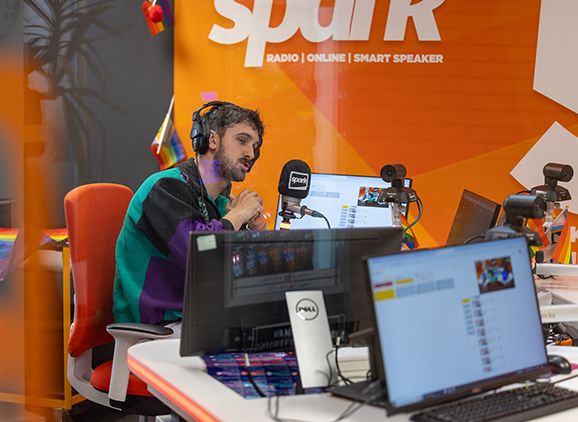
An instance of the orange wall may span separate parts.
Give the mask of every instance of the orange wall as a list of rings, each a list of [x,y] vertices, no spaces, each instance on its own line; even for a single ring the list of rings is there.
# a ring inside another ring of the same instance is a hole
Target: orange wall
[[[540,0],[446,1],[433,11],[441,41],[420,41],[412,19],[408,22],[404,41],[383,41],[390,1],[376,1],[369,39],[365,41],[337,41],[309,42],[300,31],[284,42],[266,44],[265,53],[345,53],[430,54],[443,55],[443,63],[270,63],[264,60],[262,67],[244,67],[247,40],[231,45],[219,44],[208,39],[213,24],[232,29],[235,23],[217,13],[214,0],[197,2],[176,2],[175,63],[176,126],[183,139],[187,139],[192,111],[201,105],[203,92],[217,92],[218,98],[261,110],[267,131],[261,158],[243,186],[260,191],[270,214],[274,213],[277,196],[276,186],[281,168],[288,159],[299,158],[308,162],[314,171],[376,175],[384,164],[400,162],[405,164],[426,209],[417,235],[423,245],[439,244],[445,241],[462,189],[467,188],[499,202],[523,188],[508,173],[555,120],[578,136],[578,115],[532,90],[540,9]],[[270,26],[282,25],[287,4],[302,0],[275,0]],[[323,25],[330,24],[334,5],[342,1],[323,1],[319,16]],[[237,0],[238,5],[253,8],[253,1]]]

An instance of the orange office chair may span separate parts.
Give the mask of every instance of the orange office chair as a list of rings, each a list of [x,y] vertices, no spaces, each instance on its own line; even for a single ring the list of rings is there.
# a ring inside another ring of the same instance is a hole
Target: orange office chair
[[[68,345],[68,379],[73,388],[87,399],[105,406],[143,415],[157,415],[170,413],[169,409],[151,396],[145,383],[129,372],[126,355],[128,347],[144,339],[163,338],[173,333],[169,328],[145,324],[113,323],[113,284],[115,273],[115,253],[116,241],[122,226],[125,214],[133,194],[128,187],[116,184],[98,183],[80,186],[69,192],[64,199],[64,208],[70,248],[71,265],[75,295],[75,312]],[[112,359],[92,369],[92,353],[94,348],[114,342],[114,355]]]

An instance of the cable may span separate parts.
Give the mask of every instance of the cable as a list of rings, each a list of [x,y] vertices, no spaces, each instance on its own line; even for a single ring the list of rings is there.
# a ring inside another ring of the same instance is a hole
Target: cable
[[[563,379],[552,382],[551,383],[552,385],[567,381],[574,378],[578,377],[578,374],[574,374],[574,375],[567,377]]]
[[[335,351],[333,350],[328,351],[325,356],[327,364],[328,364],[329,372],[328,387],[332,387],[333,386],[331,382],[333,376],[333,372],[331,363],[329,359],[329,355]]]
[[[338,422],[350,416],[366,404],[370,404],[375,401],[378,397],[374,397],[374,394],[369,394],[375,387],[380,385],[379,381],[374,381],[367,386],[362,392],[363,395],[367,395],[367,399],[362,402],[353,402],[347,406],[337,418],[327,421],[322,422]],[[272,396],[268,398],[267,411],[268,416],[273,420],[277,422],[319,422],[317,421],[309,421],[300,419],[284,418],[279,417],[279,413],[280,409],[279,404],[279,400],[280,396],[276,395],[275,398],[275,408],[273,413],[271,408]]]
[[[195,163],[197,167],[198,175],[200,190],[200,195],[197,201],[198,202],[199,210],[202,216],[203,220],[205,224],[209,223],[209,218],[208,211],[206,205],[204,201],[204,184],[201,176],[200,167],[200,161],[199,154],[195,154]]]
[[[340,368],[338,358],[338,352],[340,345],[341,340],[341,336],[338,336],[336,341],[335,350],[335,362],[337,373],[339,378],[341,378],[346,385],[351,384],[354,382],[350,379],[344,376]]]
[[[323,215],[322,216],[322,217],[325,221],[327,225],[327,228],[330,229],[331,229],[330,223],[328,219]]]
[[[259,388],[257,384],[254,380],[251,371],[251,366],[250,359],[248,353],[245,352],[244,354],[246,371],[249,381],[252,385],[260,397],[266,397],[266,393],[265,395],[262,390]]]
[[[416,195],[418,210],[418,214],[415,220],[404,229],[403,234],[405,236],[408,230],[414,226],[421,218],[423,214],[423,204],[420,198]]]
[[[467,244],[477,239],[484,239],[485,237],[485,235],[476,235],[469,238],[465,241],[464,240],[463,244]]]

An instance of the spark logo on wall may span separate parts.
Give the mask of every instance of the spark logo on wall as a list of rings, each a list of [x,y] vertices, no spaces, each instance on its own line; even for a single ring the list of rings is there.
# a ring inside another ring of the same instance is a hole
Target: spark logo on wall
[[[205,92],[215,93],[213,98],[259,109],[267,127],[261,157],[243,184],[233,189],[252,188],[263,197],[271,228],[276,211],[278,174],[287,160],[297,158],[306,161],[315,172],[378,176],[383,165],[403,162],[424,205],[423,217],[415,230],[421,246],[444,245],[464,188],[501,203],[511,194],[543,182],[542,165],[522,158],[548,140],[548,153],[555,151],[551,142],[578,145],[576,47],[577,0],[485,0],[481,1],[401,0],[208,0],[175,2],[179,22],[175,28],[175,124],[182,137],[191,130],[191,113],[202,104]],[[527,182],[509,173],[522,161],[530,163],[526,169],[541,182]],[[325,193],[341,199],[341,207],[352,206],[338,191]],[[570,163],[568,153],[555,161]],[[578,198],[578,188],[568,187],[574,197]],[[410,207],[410,223],[417,213]]]
[[[319,20],[321,9],[321,0],[287,0],[283,19],[276,27],[271,25],[273,6],[273,0],[265,0],[255,1],[252,9],[234,0],[214,0],[215,10],[233,23],[233,27],[225,27],[218,24],[213,25],[209,34],[209,39],[217,43],[227,45],[236,44],[247,40],[244,67],[261,67],[265,56],[268,62],[302,62],[306,61],[361,62],[365,57],[368,61],[381,62],[414,62],[443,63],[443,56],[438,54],[398,55],[383,53],[377,56],[366,57],[361,54],[341,53],[314,55],[292,52],[265,55],[267,43],[283,43],[300,32],[304,40],[314,43],[320,43],[331,39],[337,41],[369,41],[375,8],[375,0],[336,0],[331,10],[331,22],[324,26]],[[407,25],[411,18],[420,41],[437,41],[441,40],[433,11],[446,0],[424,0],[413,5],[411,0],[391,0],[383,37],[383,41],[404,41]]]

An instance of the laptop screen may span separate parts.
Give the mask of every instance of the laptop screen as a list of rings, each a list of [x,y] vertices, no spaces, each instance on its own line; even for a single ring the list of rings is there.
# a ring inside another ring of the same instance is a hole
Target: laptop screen
[[[380,347],[379,371],[386,382],[390,412],[414,409],[544,374],[547,370],[547,358],[526,240],[522,237],[502,240],[368,258],[367,267],[370,280]]]
[[[449,245],[458,245],[472,240],[477,237],[483,237],[488,229],[492,228],[496,223],[501,205],[493,201],[468,190],[464,190],[450,230],[446,244]]]
[[[382,189],[391,187],[391,184],[376,176],[359,176],[313,173],[310,180],[311,186],[308,196],[300,203],[324,214],[331,224],[331,228],[357,228],[388,227],[392,226],[392,217],[391,208],[377,203],[377,199]],[[291,229],[323,229],[327,228],[326,222],[320,218],[305,217],[305,218],[292,220]],[[281,210],[281,195],[279,195],[275,224],[275,230],[279,230],[282,218],[278,215]],[[411,179],[405,179],[405,187],[411,187]]]

